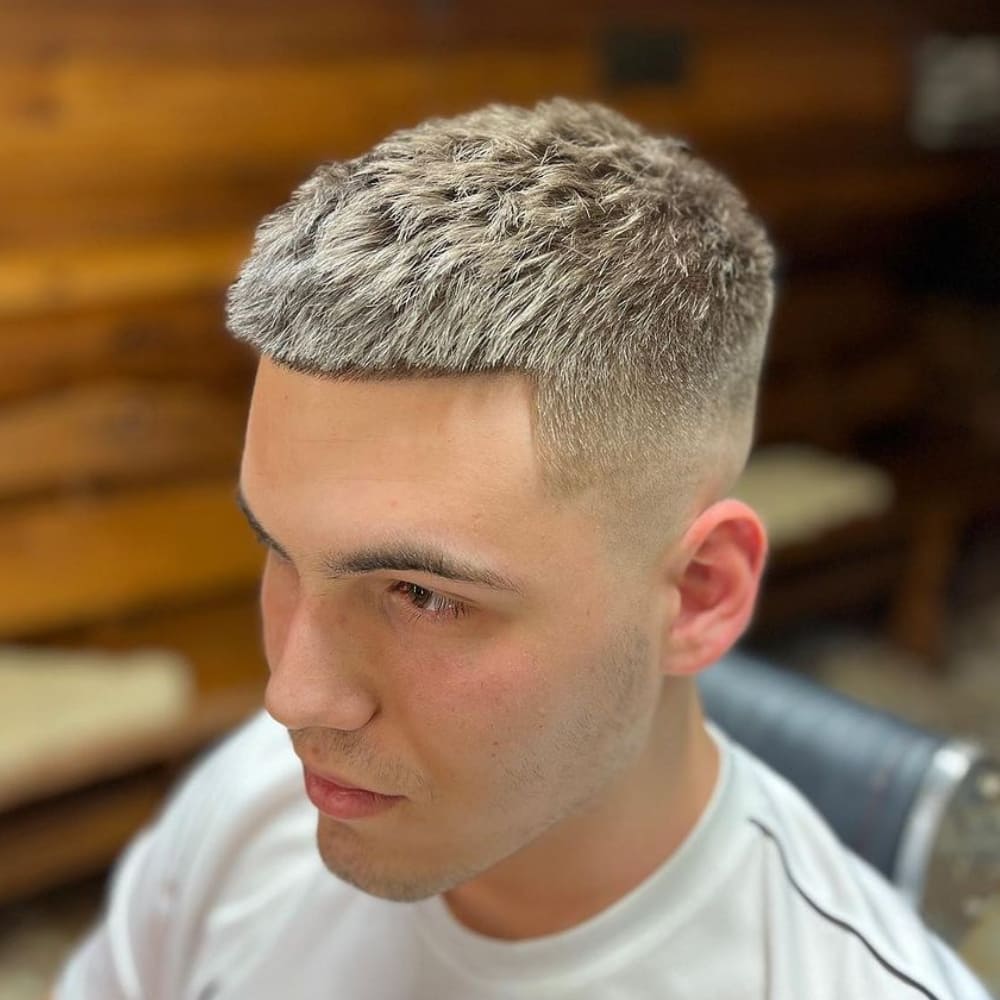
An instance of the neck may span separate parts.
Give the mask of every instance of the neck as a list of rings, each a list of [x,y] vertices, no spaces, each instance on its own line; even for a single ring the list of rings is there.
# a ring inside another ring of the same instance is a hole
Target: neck
[[[679,848],[702,814],[714,789],[718,771],[718,752],[707,731],[692,682],[682,691],[666,685],[649,737],[633,764],[583,810],[555,825],[530,844],[481,875],[444,894],[453,915],[468,928],[491,937],[514,941],[563,931],[601,912],[646,880]]]

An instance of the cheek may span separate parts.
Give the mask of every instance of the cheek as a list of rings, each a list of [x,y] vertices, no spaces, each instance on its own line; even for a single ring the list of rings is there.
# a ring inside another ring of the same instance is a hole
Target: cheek
[[[552,690],[551,675],[542,670],[538,656],[525,650],[493,651],[489,654],[474,658],[463,656],[438,661],[414,683],[410,690],[411,722],[421,744],[420,753],[440,772],[457,775],[480,771],[496,758],[508,759],[512,752],[532,741],[534,734],[545,729],[557,694]]]

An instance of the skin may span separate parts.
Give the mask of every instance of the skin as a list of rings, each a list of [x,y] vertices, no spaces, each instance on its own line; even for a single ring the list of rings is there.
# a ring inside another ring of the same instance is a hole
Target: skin
[[[630,570],[609,549],[606,530],[579,504],[555,501],[545,492],[535,447],[531,385],[519,375],[357,382],[295,374],[263,358],[257,372],[241,472],[241,494],[269,544],[261,591],[264,644],[270,673],[265,702],[268,712],[289,730],[295,752],[313,769],[382,793],[404,796],[391,810],[363,819],[342,822],[318,813],[317,845],[328,870],[373,895],[407,901],[442,893],[455,916],[474,931],[516,940],[563,930],[598,912],[639,884],[675,850],[706,807],[717,773],[716,750],[705,729],[692,677],[735,643],[751,616],[765,556],[765,532],[753,511],[735,500],[709,498],[679,534],[657,541],[658,557]],[[433,544],[510,578],[516,593],[400,567],[331,576],[325,563],[362,548],[400,542]]]

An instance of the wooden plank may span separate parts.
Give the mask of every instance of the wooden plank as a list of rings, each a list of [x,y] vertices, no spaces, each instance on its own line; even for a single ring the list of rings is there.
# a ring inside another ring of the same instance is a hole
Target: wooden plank
[[[249,387],[256,355],[224,332],[222,294],[215,292],[205,295],[181,296],[171,299],[152,297],[135,302],[81,309],[48,311],[0,321],[0,399],[49,391],[86,380],[103,377],[151,377],[167,379],[196,379],[207,383]]]
[[[737,31],[687,33],[683,25],[669,20],[660,30],[679,34],[690,50],[684,76],[678,83],[622,88],[606,77],[604,30],[590,37],[543,46],[523,38],[518,45],[483,42],[470,49],[457,48],[308,60],[277,51],[263,57],[141,58],[128,48],[98,58],[75,50],[49,66],[15,60],[0,67],[0,136],[17,154],[50,153],[75,142],[84,152],[88,137],[113,136],[116,159],[136,153],[153,157],[175,141],[221,152],[235,140],[270,135],[267,148],[274,152],[274,140],[370,133],[372,125],[388,107],[403,113],[389,127],[406,123],[407,115],[433,113],[440,98],[467,108],[481,98],[542,97],[547,84],[583,84],[627,98],[638,112],[645,94],[645,118],[695,124],[709,132],[757,129],[763,124],[886,121],[904,113],[908,91],[908,50],[889,35],[872,32],[796,30],[786,23],[762,33],[759,45]],[[329,95],[346,86],[365,93],[364,115],[350,102],[331,104]],[[2,167],[5,176],[16,177],[25,164],[12,157]],[[193,142],[192,125],[212,125]],[[636,32],[658,30],[649,22],[635,25]],[[76,183],[79,163],[63,182]],[[151,114],[158,124],[154,134],[148,129]],[[455,91],[464,82],[472,91]]]
[[[194,384],[146,383],[107,380],[97,384],[85,383],[53,394],[32,398],[0,409],[0,498],[70,487],[129,484],[195,472],[238,473],[245,409],[244,399]]]
[[[309,173],[310,165],[296,163],[282,167],[261,156],[245,160],[237,171],[228,164],[199,163],[197,176],[193,176],[193,168],[184,170],[182,177],[154,173],[116,185],[98,180],[83,191],[68,184],[32,185],[26,181],[16,200],[8,199],[0,219],[0,246],[41,247],[57,246],[87,235],[90,241],[150,236],[162,232],[184,233],[209,230],[251,233],[261,216],[286,200],[289,192]]]
[[[94,0],[86,5],[60,0],[46,0],[28,7],[12,4],[0,6],[0,52],[6,59],[28,57],[46,63],[56,62],[67,50],[83,50],[106,58],[127,50],[141,57],[164,55],[179,59],[197,57],[223,61],[237,53],[259,58],[278,51],[331,58],[363,49],[408,48],[425,35],[428,16],[420,6],[391,0],[292,0],[279,8],[267,0],[216,0],[208,5],[198,0],[148,0],[140,11],[121,0]]]
[[[45,187],[112,193],[118,188],[144,184],[149,176],[169,176],[194,183],[203,175],[206,163],[239,175],[247,162],[264,159],[278,170],[360,152],[392,129],[419,121],[430,112],[471,107],[490,99],[528,102],[543,93],[594,85],[595,62],[592,54],[566,47],[553,51],[456,52],[442,58],[432,53],[408,57],[371,56],[309,65],[300,61],[220,64],[213,60],[193,64],[144,60],[125,55],[97,63],[73,56],[40,81],[0,64],[0,93],[8,93],[9,111],[0,114],[0,145],[5,149],[0,178],[7,191],[15,193]],[[41,102],[51,107],[43,121],[13,109]],[[364,102],[342,100],[342,95],[364,93]],[[456,89],[464,79],[472,89]]]
[[[135,832],[153,817],[171,783],[171,774],[161,769],[7,815],[0,815],[0,902],[5,902],[99,870],[109,864]]]
[[[617,95],[639,119],[667,129],[673,126],[697,138],[758,134],[762,139],[790,129],[829,130],[842,122],[856,127],[869,122],[885,126],[901,122],[906,107],[909,77],[908,52],[886,37],[874,33],[801,31],[786,24],[772,26],[755,44],[744,34],[733,32],[690,36],[689,74],[676,87],[651,85],[620,90]]]
[[[0,578],[0,637],[23,637],[113,616],[122,616],[163,603],[182,603],[248,588],[258,577],[262,555],[233,503],[233,480],[228,480],[164,487],[109,496],[73,497],[25,508],[6,509],[0,524],[0,549],[4,554],[4,571]]]
[[[657,0],[628,0],[611,5],[604,0],[559,0],[542,6],[529,0],[510,0],[502,4],[412,4],[389,0],[290,0],[279,8],[265,0],[218,0],[210,5],[189,0],[146,2],[140,14],[123,0],[94,0],[84,6],[67,0],[48,0],[20,10],[11,5],[0,8],[0,53],[9,58],[28,56],[53,62],[68,49],[80,49],[107,57],[127,50],[143,56],[165,54],[176,57],[229,58],[235,52],[259,58],[278,51],[308,57],[329,57],[370,49],[406,49],[418,44],[474,44],[490,41],[549,43],[590,37],[596,27],[608,20],[681,23],[707,30],[728,30],[744,36],[763,35],[787,23],[818,34],[852,25],[860,35],[944,21],[962,7],[970,9],[975,24],[998,23],[997,14],[975,0],[917,0],[908,3],[873,6],[863,0],[846,0],[832,7],[807,7],[785,0],[728,0],[722,3],[699,0],[676,0],[667,6]]]
[[[84,308],[112,303],[133,303],[145,299],[204,294],[221,289],[231,281],[249,248],[248,233],[223,233],[171,236],[92,247],[79,245],[50,247],[41,251],[21,248],[0,252],[0,322],[55,309]]]
[[[166,649],[183,656],[190,666],[195,689],[200,696],[219,695],[229,691],[263,687],[267,674],[261,639],[261,627],[256,580],[253,587],[223,598],[199,601],[191,606],[155,608],[138,615],[99,622],[46,637],[46,645],[76,649],[98,648],[105,651],[130,652],[145,649]]]

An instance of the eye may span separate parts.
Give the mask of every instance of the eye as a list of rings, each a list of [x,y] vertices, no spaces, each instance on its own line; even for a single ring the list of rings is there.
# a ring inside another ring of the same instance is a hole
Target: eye
[[[469,609],[465,603],[451,599],[419,585],[399,580],[392,588],[392,592],[400,595],[408,607],[412,610],[414,618],[431,619],[456,619],[468,613]]]

